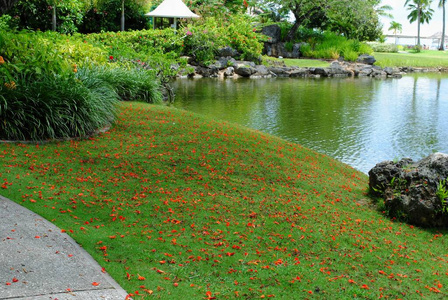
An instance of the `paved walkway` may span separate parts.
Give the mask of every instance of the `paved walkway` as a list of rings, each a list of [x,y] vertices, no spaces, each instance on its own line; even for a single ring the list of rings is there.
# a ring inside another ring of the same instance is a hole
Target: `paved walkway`
[[[96,261],[72,239],[58,228],[38,215],[19,205],[5,198],[0,195],[0,299],[65,300],[124,300],[127,294],[108,274],[103,273]]]

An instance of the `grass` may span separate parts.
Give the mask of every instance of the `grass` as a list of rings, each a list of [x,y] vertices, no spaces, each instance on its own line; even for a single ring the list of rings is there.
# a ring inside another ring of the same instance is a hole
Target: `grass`
[[[262,59],[267,60],[268,64],[270,61],[275,62],[284,62],[286,66],[291,67],[321,67],[325,68],[330,66],[330,63],[326,61],[322,60],[314,59],[291,59],[285,58],[281,59],[273,57],[269,57],[265,56]]]
[[[402,53],[381,53],[377,52],[373,54],[377,61],[375,64],[382,67],[429,67],[433,68],[440,67],[448,68],[448,51],[424,50],[419,53],[410,52]]]
[[[67,232],[91,254],[115,280],[137,299],[227,299],[240,298],[245,299],[275,297],[281,299],[372,299],[380,297],[414,299],[443,299],[447,297],[446,283],[448,274],[447,239],[444,232],[425,230],[390,220],[369,205],[366,176],[348,166],[295,144],[251,130],[201,117],[185,111],[142,103],[121,102],[116,125],[108,132],[84,141],[75,140],[48,144],[0,144],[0,190],[1,194],[40,214]]]

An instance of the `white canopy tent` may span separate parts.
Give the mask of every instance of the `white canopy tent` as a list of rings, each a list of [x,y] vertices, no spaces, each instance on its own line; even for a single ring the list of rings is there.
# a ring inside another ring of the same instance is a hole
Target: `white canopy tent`
[[[177,18],[199,18],[199,16],[190,11],[190,9],[180,0],[164,0],[156,9],[144,15],[152,17],[170,18],[174,18],[174,28],[177,28]],[[155,23],[153,21],[153,29]]]

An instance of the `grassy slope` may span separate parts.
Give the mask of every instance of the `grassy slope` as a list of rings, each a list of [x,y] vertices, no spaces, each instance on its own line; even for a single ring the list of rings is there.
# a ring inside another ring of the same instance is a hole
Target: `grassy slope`
[[[282,299],[305,299],[309,297],[327,299],[365,299],[388,295],[392,298],[421,299],[420,295],[433,299],[447,297],[445,285],[448,273],[445,236],[388,220],[366,204],[367,178],[362,174],[334,160],[294,144],[253,131],[203,118],[188,112],[148,104],[122,103],[118,123],[109,132],[85,141],[72,141],[42,145],[0,144],[0,169],[1,193],[47,218],[71,234],[128,291],[141,300],[151,295],[165,299],[241,298],[246,299],[273,296]]]
[[[409,53],[374,53],[374,55],[377,60],[376,65],[383,67],[444,67],[448,67],[448,51],[425,50],[419,53],[407,52]]]

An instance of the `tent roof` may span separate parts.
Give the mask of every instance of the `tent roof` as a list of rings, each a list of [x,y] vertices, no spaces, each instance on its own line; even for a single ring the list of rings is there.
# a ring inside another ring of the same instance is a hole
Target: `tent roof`
[[[156,9],[151,12],[147,13],[146,16],[158,17],[179,18],[198,18],[199,16],[190,11],[190,9],[180,0],[164,0]]]
[[[436,39],[441,39],[442,37],[442,32],[438,32],[436,33],[429,37],[429,38]],[[448,38],[447,34],[446,36],[445,34],[445,38]]]

